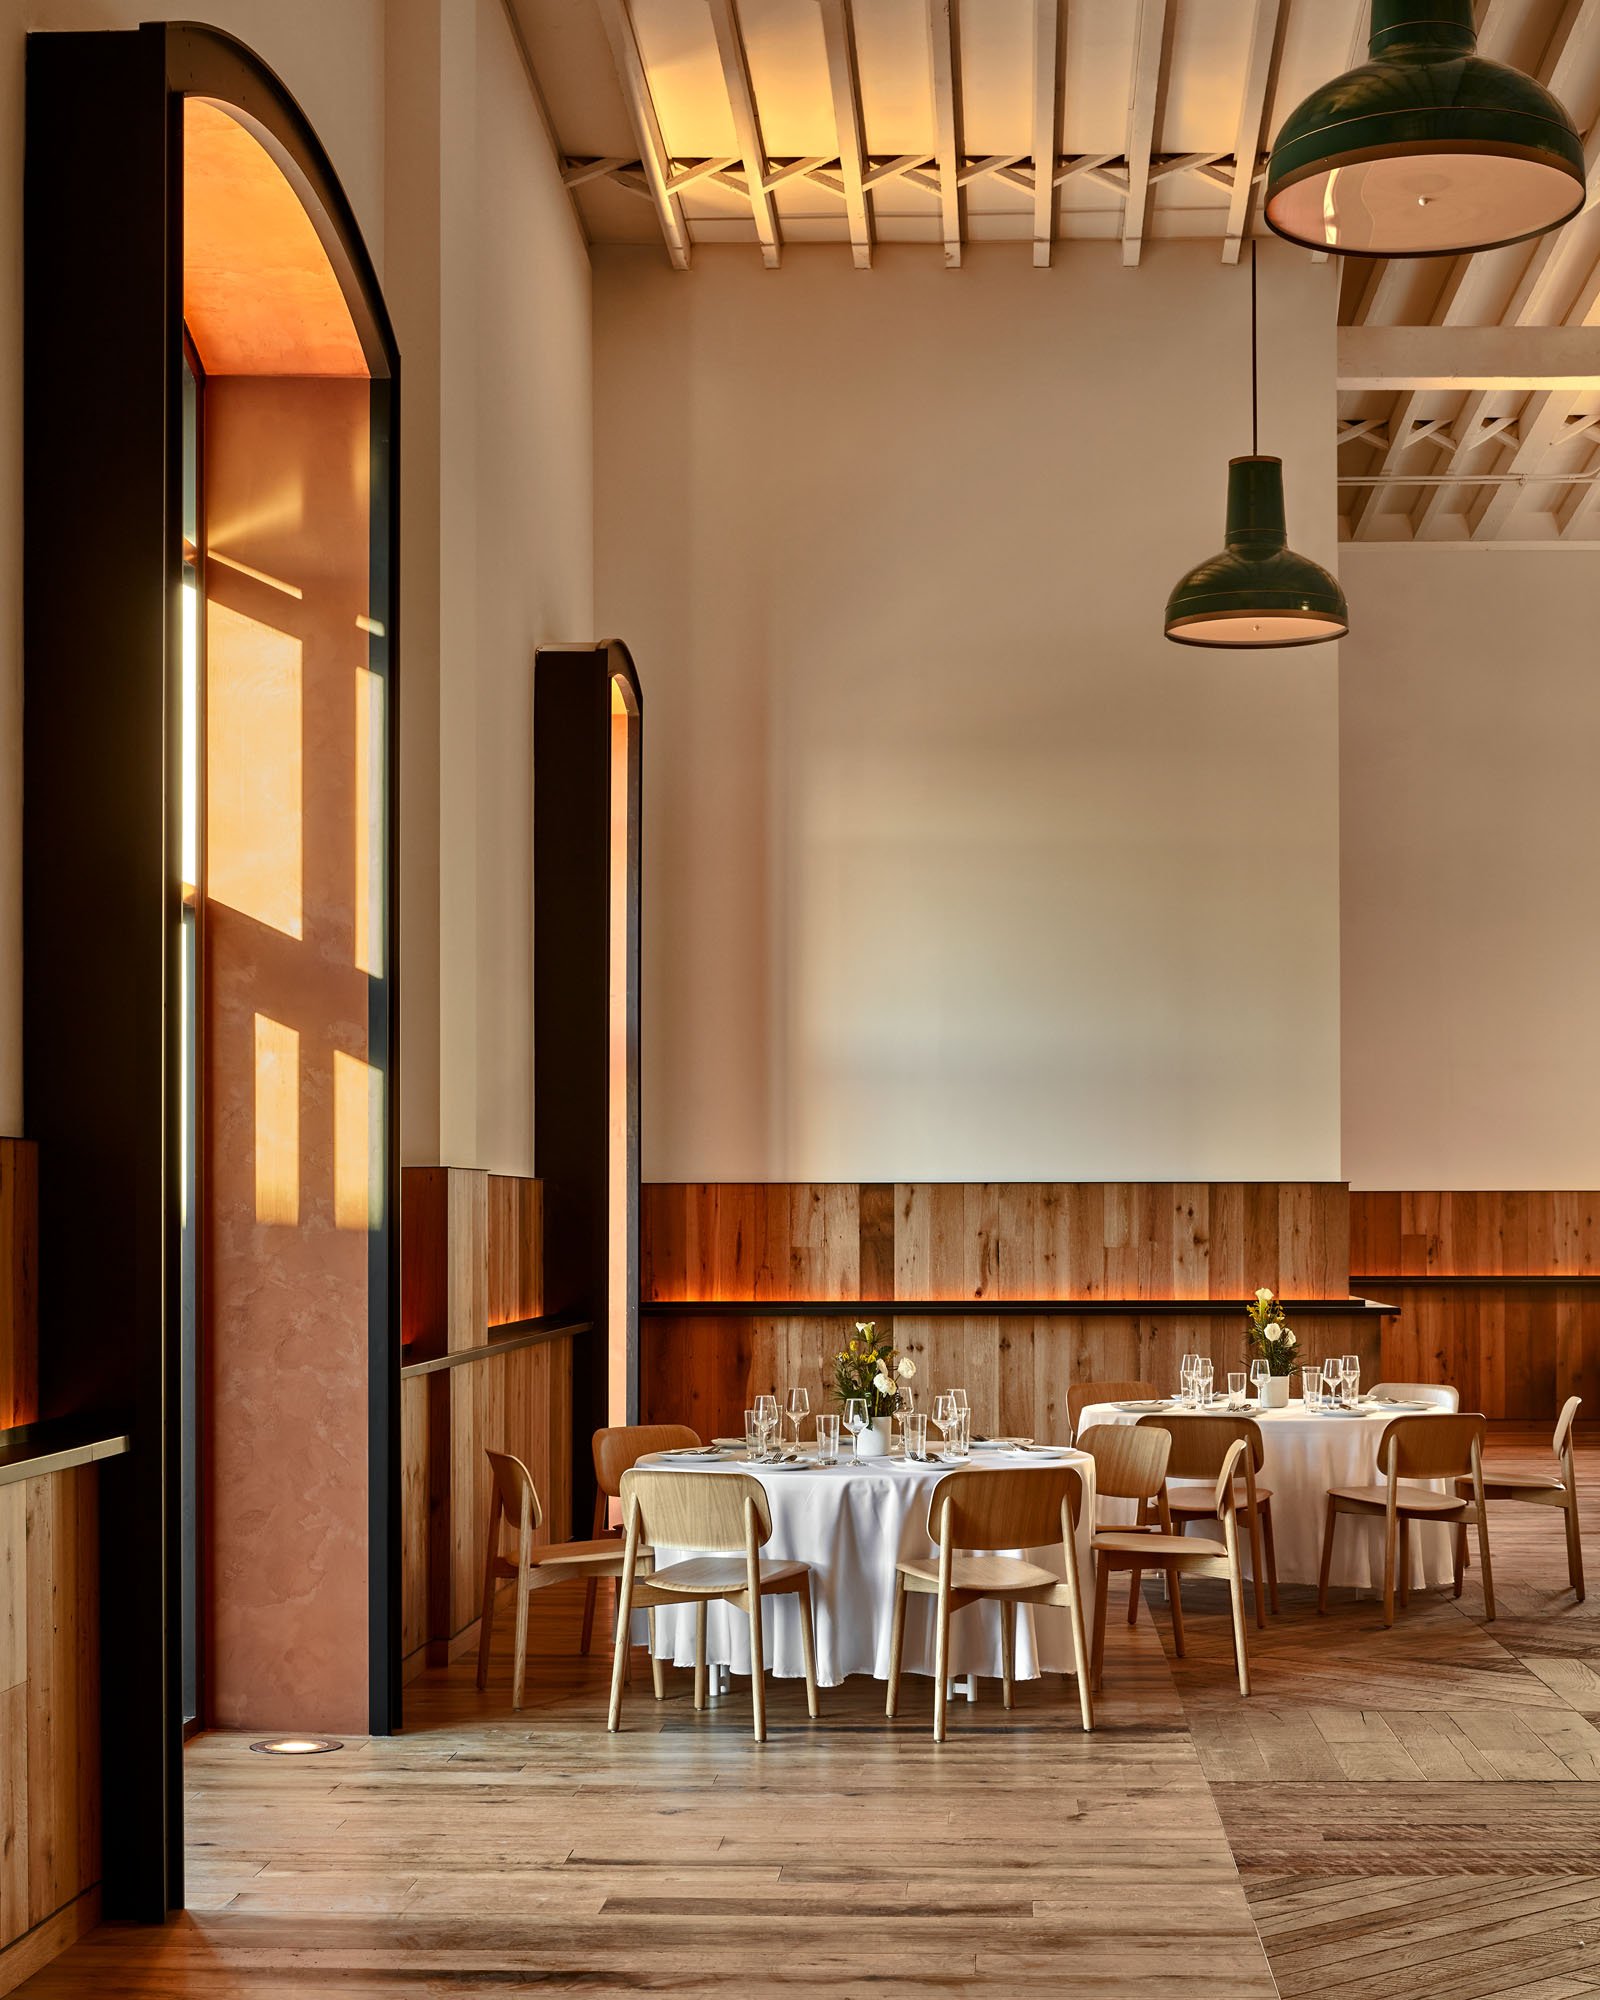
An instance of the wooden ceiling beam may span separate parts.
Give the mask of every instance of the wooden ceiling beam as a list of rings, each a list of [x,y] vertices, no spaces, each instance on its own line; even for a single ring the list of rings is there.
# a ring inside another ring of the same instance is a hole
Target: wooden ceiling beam
[[[1342,327],[1337,332],[1337,379],[1340,390],[1409,390],[1526,392],[1536,390],[1600,392],[1600,339],[1594,329],[1581,326],[1523,327],[1454,325],[1450,326]]]
[[[1221,255],[1225,264],[1238,263],[1243,242],[1250,230],[1255,179],[1244,163],[1255,162],[1268,136],[1265,124],[1279,38],[1281,0],[1255,0],[1233,154],[1236,164]]]
[[[764,265],[775,270],[781,262],[781,231],[768,180],[770,170],[749,71],[748,58],[734,0],[707,0],[737,137],[743,158],[750,206]]]
[[[871,195],[865,179],[869,163],[865,133],[851,0],[821,0],[822,20],[828,64],[842,184],[854,267],[863,270],[871,267],[875,234]]]
[[[1126,152],[1129,173],[1122,232],[1122,260],[1125,266],[1138,266],[1149,211],[1151,166],[1159,118],[1166,26],[1166,0],[1140,0],[1130,78]]]
[[[1060,120],[1060,0],[1034,0],[1033,75],[1033,265],[1045,269],[1051,262],[1058,207],[1055,176]]]
[[[672,265],[681,271],[690,268],[691,241],[681,202],[668,185],[670,160],[649,87],[628,0],[598,0],[618,79],[640,149],[641,164]]]
[[[926,16],[938,167],[938,179],[945,266],[952,269],[961,266],[963,247],[962,204],[959,177],[962,162],[960,88],[955,52],[955,0],[926,0]]]
[[[1523,481],[1535,476],[1552,449],[1562,441],[1567,428],[1572,397],[1553,390],[1531,396],[1519,420],[1519,441],[1508,463],[1493,468],[1507,480],[1489,490],[1470,519],[1471,540],[1491,543],[1497,538],[1522,499],[1525,489]]]

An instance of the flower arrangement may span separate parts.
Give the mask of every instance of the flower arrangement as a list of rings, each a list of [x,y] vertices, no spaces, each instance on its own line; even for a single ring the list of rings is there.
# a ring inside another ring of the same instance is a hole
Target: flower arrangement
[[[1264,1359],[1272,1376],[1288,1376],[1296,1364],[1297,1335],[1284,1321],[1281,1304],[1268,1287],[1257,1289],[1254,1302],[1248,1307],[1247,1345],[1252,1354]]]
[[[897,1389],[916,1375],[915,1363],[908,1356],[898,1355],[890,1344],[877,1336],[875,1322],[856,1322],[855,1335],[834,1359],[833,1377],[835,1394],[842,1403],[856,1397],[865,1398],[869,1420],[885,1416],[893,1412]]]

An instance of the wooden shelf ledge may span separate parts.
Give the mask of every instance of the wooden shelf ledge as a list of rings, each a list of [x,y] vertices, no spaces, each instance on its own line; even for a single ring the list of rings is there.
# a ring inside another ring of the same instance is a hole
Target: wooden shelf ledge
[[[401,1378],[408,1379],[489,1360],[516,1350],[592,1332],[592,1322],[560,1317],[542,1317],[511,1322],[489,1327],[483,1343],[419,1361],[401,1364]]]
[[[778,1299],[641,1301],[640,1312],[645,1317],[832,1318],[979,1318],[1180,1317],[1227,1316],[1243,1318],[1249,1302],[1242,1299],[1132,1299],[1026,1300],[970,1298],[957,1300],[804,1300]],[[1283,1301],[1288,1318],[1393,1314],[1398,1308],[1368,1298],[1351,1296],[1341,1299],[1293,1300]]]
[[[0,1431],[0,1485],[40,1477],[128,1453],[132,1440],[102,1419],[74,1418],[37,1422]]]

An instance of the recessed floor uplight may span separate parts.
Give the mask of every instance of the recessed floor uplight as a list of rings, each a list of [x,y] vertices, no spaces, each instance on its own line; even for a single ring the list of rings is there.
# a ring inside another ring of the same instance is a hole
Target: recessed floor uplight
[[[249,1747],[251,1751],[275,1756],[304,1756],[339,1751],[345,1746],[342,1741],[326,1737],[300,1736],[287,1736],[253,1742]]]

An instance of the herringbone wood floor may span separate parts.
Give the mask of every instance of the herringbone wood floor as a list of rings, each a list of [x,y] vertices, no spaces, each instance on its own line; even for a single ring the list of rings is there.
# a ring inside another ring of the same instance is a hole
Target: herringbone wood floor
[[[1025,1685],[1009,1720],[987,1684],[976,1707],[958,1703],[945,1749],[930,1744],[927,1682],[914,1680],[899,1723],[885,1725],[876,1683],[825,1691],[822,1721],[808,1725],[798,1684],[775,1686],[766,1749],[750,1743],[746,1684],[701,1717],[680,1674],[657,1709],[640,1674],[618,1738],[604,1734],[604,1662],[575,1659],[577,1601],[550,1593],[536,1631],[528,1710],[510,1716],[506,1648],[484,1697],[465,1665],[427,1676],[410,1690],[406,1736],[352,1745],[333,1759],[271,1763],[218,1734],[197,1741],[189,1759],[190,1914],[164,1932],[104,1928],[21,1990],[33,2000],[154,1995],[271,2000],[488,1994],[1023,1994],[1238,2000],[1317,1993],[1352,2000],[1570,2000],[1600,1994],[1600,1603],[1578,1607],[1566,1589],[1559,1516],[1507,1507],[1493,1521],[1502,1618],[1486,1627],[1474,1571],[1461,1604],[1432,1593],[1385,1633],[1375,1602],[1347,1598],[1318,1620],[1310,1592],[1286,1592],[1283,1617],[1255,1639],[1256,1694],[1242,1703],[1233,1688],[1219,1591],[1193,1587],[1189,1659],[1173,1660],[1164,1610],[1112,1628],[1099,1730],[1084,1738],[1061,1680]],[[1495,1452],[1537,1466],[1547,1442],[1524,1432],[1496,1436]],[[1600,1514],[1600,1449],[1583,1452],[1586,1493]]]

